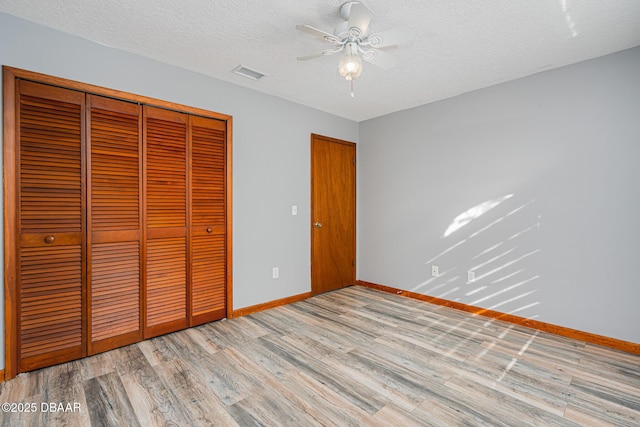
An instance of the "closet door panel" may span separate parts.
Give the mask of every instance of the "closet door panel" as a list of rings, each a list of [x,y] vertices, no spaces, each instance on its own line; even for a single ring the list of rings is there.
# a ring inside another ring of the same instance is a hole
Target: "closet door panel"
[[[188,115],[151,107],[144,107],[144,132],[146,144],[146,160],[145,164],[146,188],[146,338],[182,329],[188,326],[188,251],[187,241],[188,205],[187,181],[188,167],[187,143],[188,139]]]
[[[89,331],[89,355],[142,340],[141,265],[141,235],[142,211],[141,194],[142,152],[142,108],[137,104],[97,96],[89,95],[87,99],[88,109],[88,150],[90,154],[88,164],[89,186],[89,258],[90,262],[89,287],[89,310],[90,314]]]
[[[85,331],[83,326],[84,264],[83,252],[85,225],[83,213],[84,205],[83,168],[84,94],[77,92],[19,80],[17,85],[18,181],[17,215],[19,223],[18,261],[19,265],[17,301],[18,317],[18,373],[82,357],[85,353]]]
[[[226,123],[202,117],[191,116],[191,241],[192,259],[191,326],[223,318],[226,314],[226,171]]]

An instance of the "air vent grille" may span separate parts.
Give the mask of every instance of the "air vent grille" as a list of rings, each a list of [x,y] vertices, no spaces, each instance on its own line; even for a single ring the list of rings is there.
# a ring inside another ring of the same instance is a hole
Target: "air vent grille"
[[[232,70],[232,72],[239,75],[256,81],[260,79],[266,75],[262,73],[252,69],[246,67],[242,65],[240,65],[238,66]]]

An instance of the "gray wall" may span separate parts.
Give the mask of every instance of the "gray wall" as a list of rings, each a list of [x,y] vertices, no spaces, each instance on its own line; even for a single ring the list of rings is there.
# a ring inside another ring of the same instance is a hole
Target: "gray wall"
[[[492,87],[361,123],[359,146],[359,230],[358,279],[373,282],[625,340],[640,343],[640,219],[640,47]],[[431,265],[439,266],[440,277],[431,277]],[[475,272],[476,282],[468,283],[468,270]]]
[[[357,142],[359,124],[277,98],[142,57],[100,45],[0,13],[0,64],[25,69],[201,108],[233,115],[233,305],[236,309],[310,291],[310,134],[314,133]],[[271,277],[273,266],[280,266],[280,278],[274,281]],[[4,339],[0,339],[0,367],[4,365]],[[0,331],[4,331],[4,306],[0,304]],[[298,205],[298,216],[291,216],[291,207]]]

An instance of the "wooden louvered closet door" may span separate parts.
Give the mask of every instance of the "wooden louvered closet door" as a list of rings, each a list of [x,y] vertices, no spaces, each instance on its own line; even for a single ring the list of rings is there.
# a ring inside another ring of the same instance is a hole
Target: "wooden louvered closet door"
[[[146,143],[146,256],[146,325],[145,338],[151,337],[186,328],[188,324],[187,297],[188,293],[187,250],[188,201],[187,196],[187,167],[188,115],[162,109],[144,106],[144,136]]]
[[[22,81],[17,81],[17,157],[18,161],[17,196],[18,239],[17,244],[18,263],[17,292],[17,372],[23,372],[85,356],[86,333],[83,320],[85,231],[82,140],[84,132],[84,93]]]
[[[24,372],[92,355],[146,339],[226,317],[230,305],[231,251],[231,161],[231,117],[202,110],[3,66],[5,221],[5,375],[8,380]]]
[[[226,122],[191,115],[191,269],[191,326],[220,319],[226,316],[226,161]]]
[[[142,141],[142,107],[137,104],[91,95],[87,95],[88,143],[88,226],[89,230],[88,245],[89,272],[88,276],[89,346],[88,353],[92,354],[140,341],[142,337],[141,293],[141,237],[142,205],[141,201]]]

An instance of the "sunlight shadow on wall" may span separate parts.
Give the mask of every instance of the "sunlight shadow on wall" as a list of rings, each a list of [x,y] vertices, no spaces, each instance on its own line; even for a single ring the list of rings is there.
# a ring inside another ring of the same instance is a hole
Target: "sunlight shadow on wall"
[[[521,286],[531,281],[538,279],[540,276],[538,275],[526,280],[521,281],[515,284],[502,289],[494,293],[485,296],[475,301],[471,302],[471,305],[476,305],[487,300]]]
[[[445,323],[434,319],[432,325],[440,331],[429,344],[439,346],[447,346],[447,355],[452,358],[467,357],[482,357],[490,351],[510,351],[510,345],[504,337],[511,331],[512,327],[502,330],[497,337],[492,326],[496,319],[481,317],[482,311],[496,311],[534,320],[540,316],[533,310],[540,305],[540,301],[534,298],[539,289],[535,285],[541,278],[537,266],[537,257],[540,252],[539,243],[542,214],[533,210],[536,200],[518,201],[515,194],[507,194],[476,205],[453,219],[446,229],[440,241],[444,245],[456,234],[456,242],[429,259],[425,264],[438,265],[440,273],[437,277],[426,277],[424,281],[414,286],[412,291],[466,304],[479,309],[479,313],[454,323]],[[465,342],[481,339],[484,349],[475,355],[465,354]],[[518,355],[511,362],[505,361],[504,370],[496,376],[496,381],[502,381],[518,362]],[[452,346],[450,337],[457,330],[465,330],[465,338]],[[520,350],[520,356],[534,340],[534,336]],[[462,228],[467,231],[466,235],[457,236]],[[516,339],[523,333],[515,328]],[[476,315],[484,320],[478,322]]]
[[[525,208],[535,202],[535,198],[511,211],[487,225],[469,235],[468,237],[461,240],[425,262],[425,264],[430,264],[445,255],[448,254],[465,243],[500,223],[507,218],[517,213]],[[532,229],[539,228],[540,224],[540,215],[538,218],[538,222],[524,230],[511,236],[508,240],[511,240]],[[486,249],[475,257],[476,258],[495,249],[504,243],[500,242]],[[506,200],[512,197],[513,194],[492,200],[502,199]],[[450,228],[456,223],[455,219],[449,227]],[[470,223],[470,221],[463,224],[461,227]],[[483,213],[489,212],[486,209]],[[488,202],[484,202],[478,206]],[[468,212],[475,208],[471,208]],[[479,215],[474,218],[477,219]]]
[[[485,286],[480,286],[480,287],[473,290],[465,294],[465,296],[470,296],[474,294],[482,291],[487,288],[486,284]]]
[[[534,199],[530,201],[509,212],[504,216],[497,219],[486,226],[471,234],[470,234],[469,238],[473,238],[493,227],[506,219],[519,212],[534,202],[536,201]]]
[[[452,246],[448,248],[442,252],[431,259],[425,262],[425,264],[429,264],[433,262],[442,256],[450,252],[456,248],[463,244],[467,241],[467,239],[463,239]]]
[[[510,194],[483,202],[469,209],[456,217],[446,230],[443,236],[444,239],[454,232],[463,227],[492,209],[513,196],[513,194]]]
[[[476,277],[476,280],[481,280],[488,276],[500,271],[518,262],[541,251],[537,249],[521,256],[506,263],[487,272],[481,275]]]

